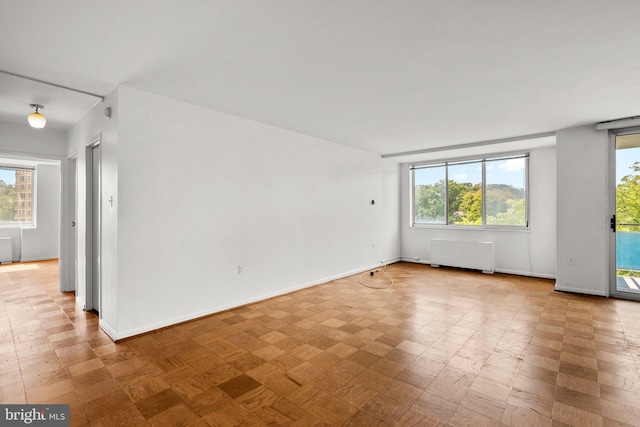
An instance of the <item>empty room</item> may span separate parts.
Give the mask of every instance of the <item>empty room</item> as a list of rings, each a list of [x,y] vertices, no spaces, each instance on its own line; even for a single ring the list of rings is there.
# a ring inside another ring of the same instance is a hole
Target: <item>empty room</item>
[[[0,424],[198,426],[640,426],[640,161],[640,59],[637,54],[640,2],[617,0],[588,0],[568,2],[452,1],[223,1],[4,2],[0,21]]]

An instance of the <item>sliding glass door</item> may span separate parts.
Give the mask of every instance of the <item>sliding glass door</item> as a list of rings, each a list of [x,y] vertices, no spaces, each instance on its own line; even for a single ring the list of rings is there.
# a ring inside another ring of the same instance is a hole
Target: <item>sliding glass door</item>
[[[615,214],[611,219],[611,228],[613,233],[612,248],[615,252],[612,257],[615,263],[615,274],[611,288],[611,295],[627,298],[640,299],[640,130],[633,132],[626,132],[615,135],[615,153],[614,157],[615,165]]]

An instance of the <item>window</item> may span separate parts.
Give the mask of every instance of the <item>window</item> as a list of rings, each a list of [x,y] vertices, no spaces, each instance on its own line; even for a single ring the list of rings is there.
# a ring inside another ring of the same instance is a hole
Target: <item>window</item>
[[[528,154],[519,155],[415,165],[411,166],[413,198],[413,225],[444,225],[514,227],[528,227],[527,201]]]
[[[414,170],[415,191],[414,195],[415,205],[415,222],[426,223],[446,224],[447,217],[445,213],[446,207],[445,201],[446,197],[446,189],[444,185],[446,181],[446,165],[437,165],[427,168]]]
[[[33,169],[18,168],[6,167],[0,166],[0,225],[5,224],[33,224],[32,196],[31,185],[33,181],[34,172]],[[25,184],[17,184],[18,182]]]

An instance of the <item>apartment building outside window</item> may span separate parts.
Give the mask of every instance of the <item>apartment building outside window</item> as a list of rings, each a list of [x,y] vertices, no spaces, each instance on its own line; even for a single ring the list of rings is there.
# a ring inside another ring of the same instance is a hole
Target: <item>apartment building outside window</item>
[[[33,192],[34,170],[27,168],[19,168],[0,166],[0,225],[13,224],[32,224],[34,216],[33,205]]]

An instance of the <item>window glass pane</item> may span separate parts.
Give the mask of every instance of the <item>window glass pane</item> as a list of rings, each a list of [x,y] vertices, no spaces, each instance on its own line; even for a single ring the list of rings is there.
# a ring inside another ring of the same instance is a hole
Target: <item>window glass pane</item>
[[[482,225],[482,163],[473,163],[449,166],[448,173],[449,180],[448,187],[448,202],[449,224]]]
[[[444,224],[446,220],[445,215],[445,188],[446,170],[445,166],[414,170],[414,182],[415,186],[414,191],[414,223],[437,223]]]
[[[32,223],[32,196],[31,185],[33,177],[33,170],[29,169],[12,169],[0,168],[0,224],[17,223]]]
[[[487,161],[486,166],[486,224],[493,225],[526,225],[526,205],[525,196],[526,174],[526,158],[515,158],[495,161]]]

